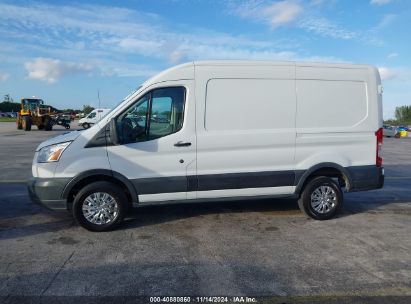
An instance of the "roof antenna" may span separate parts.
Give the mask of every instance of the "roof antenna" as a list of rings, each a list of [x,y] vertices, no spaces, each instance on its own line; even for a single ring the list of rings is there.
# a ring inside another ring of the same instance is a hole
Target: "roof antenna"
[[[99,93],[99,89],[97,89],[98,97],[99,104],[98,108],[101,108],[100,104],[101,104]]]

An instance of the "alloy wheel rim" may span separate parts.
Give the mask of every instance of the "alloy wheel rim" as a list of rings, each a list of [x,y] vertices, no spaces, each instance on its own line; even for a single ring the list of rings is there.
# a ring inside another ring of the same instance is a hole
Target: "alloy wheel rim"
[[[321,214],[324,214],[329,212],[334,208],[335,208],[337,201],[337,195],[335,191],[332,187],[328,186],[322,186],[318,187],[312,192],[311,197],[311,207],[317,212]]]
[[[87,221],[93,224],[98,225],[102,225],[110,223],[114,221],[118,217],[119,211],[119,207],[117,202],[114,197],[107,193],[103,192],[95,192],[86,197],[83,203],[82,207],[82,211],[84,216]]]

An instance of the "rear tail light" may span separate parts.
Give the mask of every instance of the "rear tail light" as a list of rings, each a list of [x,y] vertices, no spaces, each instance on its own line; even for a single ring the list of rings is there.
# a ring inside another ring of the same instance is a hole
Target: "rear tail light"
[[[377,146],[376,147],[376,166],[381,168],[383,160],[382,156],[382,152],[383,134],[383,128],[379,128],[375,133],[377,141],[376,142]]]

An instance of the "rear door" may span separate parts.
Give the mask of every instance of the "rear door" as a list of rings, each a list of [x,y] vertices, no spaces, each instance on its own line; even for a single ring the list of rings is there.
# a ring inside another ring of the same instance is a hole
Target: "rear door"
[[[296,146],[296,170],[304,171],[320,163],[334,163],[343,167],[367,165],[375,165],[376,141],[375,133],[379,127],[379,111],[376,81],[370,79],[369,69],[362,67],[346,67],[298,66],[296,70],[297,105],[296,126],[297,135]]]
[[[197,126],[197,145],[198,149],[197,160],[198,189],[197,198],[203,198],[258,195],[277,195],[293,193],[295,177],[294,166],[295,144],[295,117],[296,107],[295,84],[295,66],[234,66],[230,67],[222,66],[196,66]]]

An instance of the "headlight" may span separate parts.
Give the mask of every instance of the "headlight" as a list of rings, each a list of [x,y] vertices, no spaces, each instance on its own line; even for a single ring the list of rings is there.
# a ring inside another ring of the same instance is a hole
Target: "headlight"
[[[48,146],[42,148],[39,152],[37,158],[37,162],[41,163],[48,162],[58,162],[64,150],[68,147],[71,142],[70,140],[70,142],[66,142]]]

